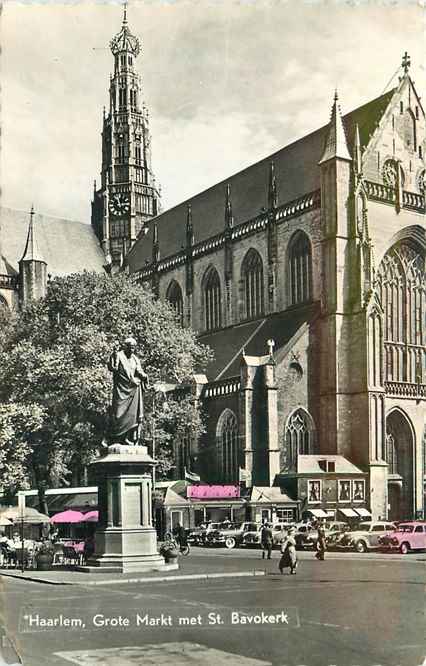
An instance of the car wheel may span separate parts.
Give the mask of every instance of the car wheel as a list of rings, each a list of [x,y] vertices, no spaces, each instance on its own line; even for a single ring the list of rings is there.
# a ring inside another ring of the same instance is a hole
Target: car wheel
[[[355,543],[355,548],[358,553],[365,553],[367,549],[366,543],[363,541],[359,541]]]
[[[400,549],[400,553],[404,555],[408,553],[410,549],[410,547],[408,543],[407,542],[403,542],[400,546],[399,551]]]
[[[235,539],[231,537],[228,537],[225,541],[225,546],[227,549],[231,549],[235,547],[236,543]]]

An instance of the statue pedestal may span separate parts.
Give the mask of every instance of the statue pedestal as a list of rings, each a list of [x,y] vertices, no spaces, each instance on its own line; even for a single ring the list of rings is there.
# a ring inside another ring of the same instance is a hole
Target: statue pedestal
[[[166,566],[164,558],[157,553],[157,536],[152,524],[152,469],[156,463],[147,452],[147,448],[143,446],[129,446],[117,444],[110,446],[106,455],[92,463],[91,470],[95,475],[98,487],[99,522],[95,537],[95,554],[81,570],[107,572],[135,572],[166,571],[179,568],[177,564]]]

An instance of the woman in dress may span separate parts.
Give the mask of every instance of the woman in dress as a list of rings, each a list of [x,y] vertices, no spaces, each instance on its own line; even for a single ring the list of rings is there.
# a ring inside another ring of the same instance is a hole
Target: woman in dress
[[[296,546],[296,542],[294,537],[295,533],[295,529],[293,528],[289,530],[289,531],[286,537],[282,540],[281,545],[281,558],[279,562],[279,569],[282,575],[285,568],[290,568],[290,574],[296,574],[297,560]]]

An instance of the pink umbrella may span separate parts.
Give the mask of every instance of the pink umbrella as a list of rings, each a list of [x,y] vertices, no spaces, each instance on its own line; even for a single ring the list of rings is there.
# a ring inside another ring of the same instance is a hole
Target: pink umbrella
[[[50,518],[50,522],[59,524],[60,523],[81,523],[84,517],[82,513],[78,511],[72,510],[68,510],[56,514]]]
[[[99,518],[99,512],[96,510],[88,512],[84,516],[82,522],[98,522]]]

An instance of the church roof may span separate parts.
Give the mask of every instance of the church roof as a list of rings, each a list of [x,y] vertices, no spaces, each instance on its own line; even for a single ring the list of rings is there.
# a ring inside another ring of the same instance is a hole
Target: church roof
[[[308,323],[314,319],[318,310],[318,305],[315,303],[272,314],[257,320],[239,324],[211,333],[205,334],[199,337],[199,341],[210,346],[214,353],[214,360],[207,368],[206,373],[209,381],[222,380],[240,375],[240,367],[243,349],[247,355],[258,356],[263,356],[268,349],[267,340],[272,339],[275,343],[274,353],[278,354],[304,324]]]
[[[234,226],[257,216],[260,212],[262,206],[268,207],[268,185],[271,160],[275,164],[278,205],[286,203],[320,188],[320,170],[318,164],[324,152],[330,123],[284,148],[161,214],[154,219],[158,226],[159,255],[163,258],[179,252],[186,241],[187,205],[191,204],[194,235],[196,244],[223,231],[225,227],[225,214],[226,188],[229,183]],[[393,89],[344,116],[343,121],[348,146],[352,151],[357,123],[359,127],[361,147],[364,149],[382,117],[394,92]],[[128,254],[126,260],[131,272],[143,268],[146,262],[151,262],[154,223],[150,221],[146,231],[135,244]]]
[[[35,213],[34,218],[34,225],[36,229],[38,249],[47,265],[47,272],[53,275],[64,275],[85,270],[91,271],[102,272],[105,261],[103,253],[91,226],[80,222],[57,218]],[[9,208],[1,207],[0,212],[0,243],[2,255],[2,261],[10,275],[17,274],[19,269],[19,261],[23,256],[27,241],[30,217],[28,213]]]

